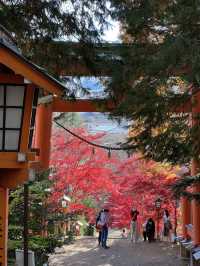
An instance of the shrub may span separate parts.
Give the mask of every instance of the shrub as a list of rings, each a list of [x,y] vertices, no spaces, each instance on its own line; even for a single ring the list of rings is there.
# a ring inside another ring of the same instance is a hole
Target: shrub
[[[21,249],[23,244],[22,241],[23,240],[10,240],[9,238],[8,243],[8,258],[12,259],[15,258],[15,250],[17,249]]]
[[[55,248],[55,247],[59,247],[63,244],[59,242],[59,240],[52,236],[50,237],[44,238],[39,236],[35,236],[30,238],[29,247],[32,251],[34,251],[37,264],[35,265],[41,265],[41,264],[46,262],[48,258],[48,254],[53,253]]]
[[[48,257],[48,253],[49,254],[54,252],[55,247],[59,247],[63,245],[62,244],[59,240],[52,236],[47,238],[45,238],[38,236],[33,236],[35,237],[30,237],[29,244],[29,249],[33,251],[34,251],[35,255],[36,265],[38,266],[43,265],[43,263],[47,262]],[[15,258],[15,250],[18,249],[22,249],[23,247],[23,242],[20,240],[9,240],[8,243],[8,257],[11,258]]]
[[[73,242],[75,238],[74,237],[74,232],[72,231],[68,231],[67,234],[67,238],[65,238],[64,243],[65,244],[69,244]]]
[[[23,234],[23,227],[21,226],[13,225],[9,225],[8,232],[8,238],[11,240],[22,240]]]
[[[93,236],[94,234],[94,228],[91,224],[85,228],[84,231],[84,235],[87,236]]]

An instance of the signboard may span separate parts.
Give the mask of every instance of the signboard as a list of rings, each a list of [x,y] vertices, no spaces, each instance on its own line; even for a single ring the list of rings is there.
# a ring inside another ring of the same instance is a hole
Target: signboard
[[[194,252],[193,256],[196,261],[198,261],[200,258],[200,251],[195,253]]]

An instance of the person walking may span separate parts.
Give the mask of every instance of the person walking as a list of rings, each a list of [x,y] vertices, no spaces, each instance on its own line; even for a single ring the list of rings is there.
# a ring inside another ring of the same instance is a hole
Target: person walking
[[[163,226],[164,224],[163,233],[164,238],[166,238],[166,240],[170,242],[170,232],[172,228],[172,224],[171,223],[169,211],[166,209],[165,211],[164,209],[163,220]]]
[[[123,228],[121,236],[123,239],[127,238],[126,230],[124,229]]]
[[[101,210],[98,215],[96,219],[96,229],[98,232],[99,233],[98,238],[98,244],[100,247],[102,235],[102,225],[99,223],[100,221],[101,214],[103,210]]]
[[[109,211],[108,209],[104,209],[101,213],[100,217],[100,221],[98,222],[102,225],[101,238],[101,243],[103,248],[108,249],[109,247],[107,245],[108,232],[109,220]]]
[[[146,225],[146,233],[149,243],[155,240],[155,223],[152,218],[149,218]]]
[[[137,241],[138,236],[137,227],[137,218],[139,214],[139,212],[137,211],[138,210],[133,208],[130,213],[131,219],[130,228],[131,238],[131,242],[132,242],[136,243]]]
[[[145,242],[147,238],[147,234],[146,230],[147,220],[144,220],[146,221],[142,224],[143,238],[144,242]]]

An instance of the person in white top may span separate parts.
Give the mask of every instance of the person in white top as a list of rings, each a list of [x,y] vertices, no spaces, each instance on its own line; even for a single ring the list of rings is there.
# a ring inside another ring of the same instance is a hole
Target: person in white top
[[[126,230],[124,228],[122,231],[121,237],[124,239],[128,238],[127,237]]]
[[[138,234],[137,221],[137,216],[139,215],[139,211],[138,213],[137,209],[133,209],[135,208],[131,209],[130,215],[131,217],[130,230],[131,242],[132,242],[136,243],[138,238]]]
[[[164,224],[163,233],[164,238],[167,238],[168,241],[170,241],[170,230],[172,229],[172,225],[170,220],[170,216],[168,210],[164,210],[163,219],[163,226]]]
[[[147,221],[146,219],[142,225],[143,237],[144,241],[146,241],[147,237],[146,227],[147,223]]]
[[[106,249],[110,248],[107,245],[108,232],[109,218],[109,211],[108,209],[104,209],[101,213],[99,224],[101,224],[102,227],[101,238],[102,247]]]

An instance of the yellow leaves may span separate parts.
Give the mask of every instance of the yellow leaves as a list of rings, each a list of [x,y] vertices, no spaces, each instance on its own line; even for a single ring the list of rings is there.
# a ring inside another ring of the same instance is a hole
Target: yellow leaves
[[[170,123],[165,122],[167,123],[164,123],[163,125],[156,128],[153,128],[152,131],[152,136],[155,137],[166,132],[168,128],[169,124]]]
[[[170,181],[175,180],[177,176],[176,175],[175,173],[170,173],[170,174],[166,176],[166,180]]]
[[[161,86],[159,86],[156,91],[157,93],[157,95],[162,96],[160,95],[165,95],[166,93],[167,87],[163,85]]]

